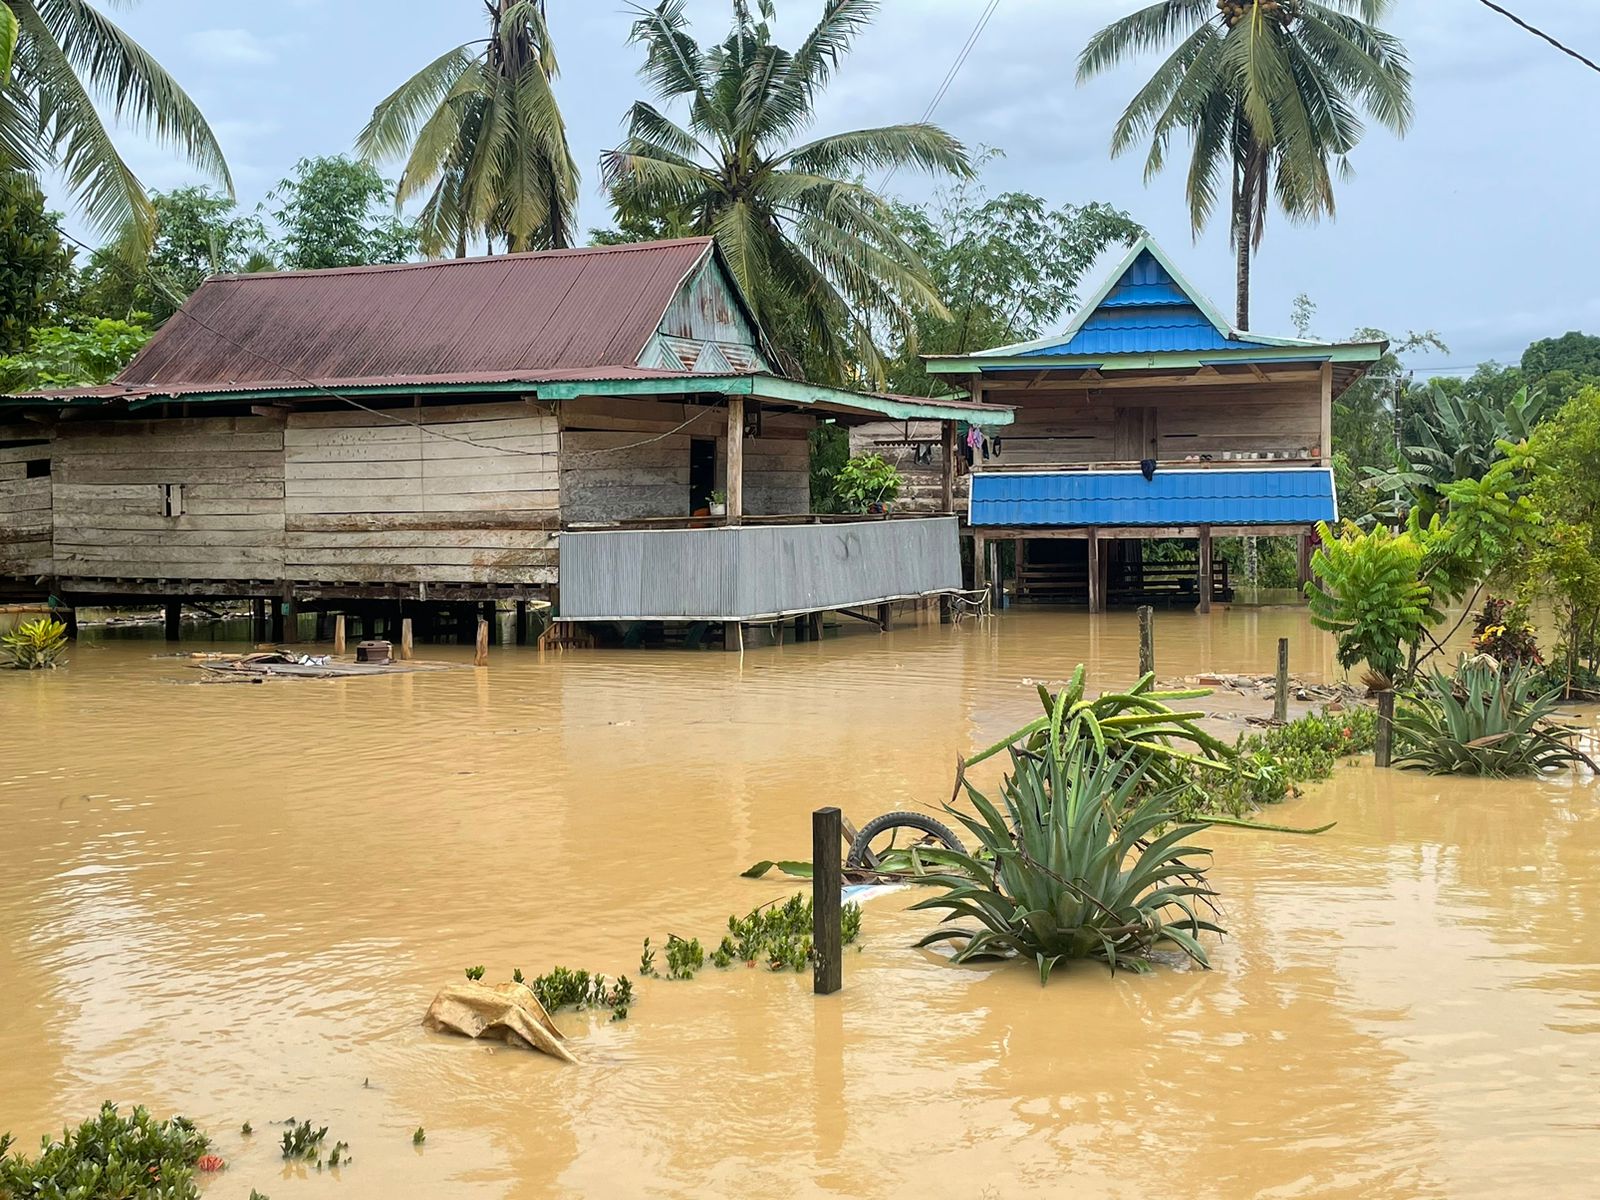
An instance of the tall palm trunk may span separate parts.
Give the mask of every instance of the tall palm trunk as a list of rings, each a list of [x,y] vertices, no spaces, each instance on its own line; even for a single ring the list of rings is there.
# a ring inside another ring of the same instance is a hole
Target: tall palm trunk
[[[1242,188],[1235,202],[1233,220],[1233,235],[1236,257],[1236,316],[1235,327],[1242,332],[1249,328],[1249,297],[1252,245],[1250,203]]]

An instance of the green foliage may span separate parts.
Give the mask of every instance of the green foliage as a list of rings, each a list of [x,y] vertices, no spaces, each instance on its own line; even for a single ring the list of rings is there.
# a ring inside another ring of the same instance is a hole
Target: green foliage
[[[836,476],[850,457],[848,429],[832,422],[817,425],[808,435],[811,508],[814,513],[831,513],[840,511],[840,502],[834,490]]]
[[[300,159],[293,177],[282,180],[267,199],[277,205],[271,212],[282,231],[279,245],[282,266],[292,269],[313,269],[401,262],[416,255],[419,235],[415,226],[394,217],[393,187],[372,165],[340,155]]]
[[[509,251],[567,247],[573,243],[579,176],[551,85],[559,73],[543,5],[532,0],[496,0],[486,5],[490,35],[453,48],[423,68],[377,105],[357,144],[362,157],[371,162],[404,161],[396,198],[401,206],[427,192],[417,225],[425,254],[465,253],[469,241],[501,239]]]
[[[111,315],[134,321],[136,313],[160,326],[207,276],[257,269],[269,243],[266,227],[258,215],[240,213],[234,198],[199,185],[153,193],[149,199],[153,223],[148,230],[137,222],[123,226],[111,243],[94,252],[84,273],[76,306],[87,316]]]
[[[735,3],[732,28],[722,41],[704,46],[694,39],[681,0],[661,0],[652,6],[638,6],[630,40],[644,49],[643,75],[662,106],[641,100],[630,107],[624,144],[602,156],[602,170],[620,223],[659,221],[717,237],[734,277],[788,366],[822,382],[881,381],[886,369],[873,335],[880,330],[903,344],[915,344],[917,311],[944,312],[937,288],[917,254],[895,227],[893,210],[861,178],[906,167],[965,178],[972,169],[961,144],[932,124],[915,123],[806,138],[821,92],[879,5],[873,0],[827,3],[817,24],[793,52],[774,43],[770,4]],[[682,125],[663,109],[680,102],[688,113]]]
[[[978,856],[931,848],[924,856],[944,873],[927,879],[946,890],[911,907],[946,911],[946,921],[968,918],[977,926],[942,926],[917,943],[960,942],[956,963],[1014,956],[1035,961],[1042,985],[1061,961],[1097,958],[1111,968],[1147,969],[1146,956],[1157,947],[1171,944],[1204,968],[1210,962],[1196,935],[1221,928],[1195,912],[1195,902],[1210,906],[1214,895],[1206,880],[1208,850],[1187,842],[1204,824],[1176,825],[1157,837],[1156,831],[1179,820],[1172,792],[1149,782],[1145,765],[1131,756],[1107,756],[1081,739],[1068,754],[1034,754],[1012,749],[1012,772],[1002,783],[1002,809],[968,782],[965,791],[978,816],[949,809],[978,840]]]
[[[1535,668],[1543,665],[1543,657],[1538,648],[1536,637],[1525,606],[1508,599],[1489,596],[1476,617],[1472,645],[1475,653],[1488,655],[1500,663],[1503,669],[1515,667]]]
[[[868,453],[849,458],[839,469],[832,479],[832,495],[839,511],[860,513],[869,511],[873,505],[887,505],[898,496],[903,482],[896,467],[878,454]]]
[[[1343,711],[1312,714],[1258,734],[1242,735],[1236,747],[1237,768],[1221,778],[1211,774],[1199,781],[1204,790],[1204,804],[1194,809],[1183,806],[1184,816],[1196,816],[1206,813],[1240,816],[1300,793],[1300,784],[1327,779],[1340,759],[1372,750],[1376,737],[1376,713],[1372,708],[1358,707]]]
[[[220,147],[196,105],[154,58],[89,0],[6,0],[14,25],[0,24],[0,47],[14,38],[9,73],[0,70],[0,145],[14,165],[35,174],[53,173],[62,179],[90,224],[106,234],[126,226],[134,231],[141,249],[149,246],[156,222],[143,188],[115,147],[97,105],[160,143],[177,149],[184,160],[233,191]]]
[[[477,982],[483,979],[485,972],[485,968],[482,964],[464,969],[465,977],[470,981]]]
[[[960,354],[1037,337],[1077,303],[1079,282],[1107,246],[1131,244],[1144,230],[1127,213],[1103,203],[1050,207],[1043,198],[1018,191],[989,196],[977,182],[961,181],[922,205],[895,204],[894,219],[902,237],[926,265],[946,312],[920,308],[913,315],[915,341],[898,340],[888,370],[887,387],[896,393],[926,395],[948,393],[949,383],[927,373],[921,354]]]
[[[1423,578],[1431,590],[1434,609],[1461,599],[1485,580],[1500,577],[1507,569],[1518,570],[1539,535],[1542,519],[1530,494],[1537,463],[1525,445],[1499,444],[1502,457],[1495,460],[1481,478],[1466,478],[1442,485],[1439,492],[1443,513],[1436,511],[1424,522],[1419,508],[1411,510],[1406,529],[1423,548]]]
[[[75,1129],[64,1131],[59,1141],[45,1140],[36,1158],[8,1153],[10,1135],[0,1137],[0,1196],[22,1200],[195,1200],[200,1195],[193,1178],[194,1167],[209,1146],[209,1140],[181,1115],[159,1123],[141,1106],[124,1118],[113,1104],[105,1103],[98,1114]]]
[[[1430,616],[1430,590],[1422,578],[1423,547],[1411,532],[1395,534],[1382,525],[1364,532],[1347,521],[1336,534],[1325,522],[1319,525],[1320,545],[1311,558],[1315,580],[1305,586],[1313,625],[1336,634],[1338,661],[1347,669],[1363,662],[1384,681],[1398,680],[1405,663],[1402,647],[1415,643]]]
[[[669,933],[665,949],[668,979],[685,980],[692,979],[695,973],[703,967],[706,958],[705,953],[698,939],[685,939],[676,934]]]
[[[328,1132],[328,1126],[314,1127],[309,1120],[296,1121],[290,1117],[280,1142],[282,1158],[286,1161],[316,1161],[320,1159],[322,1145]]]
[[[513,974],[513,981],[527,985],[547,1012],[553,1013],[563,1008],[610,1008],[613,1020],[626,1020],[634,998],[633,984],[626,975],[611,983],[602,974],[556,966],[547,974],[525,980],[519,967]]]
[[[646,937],[643,943],[639,971],[640,977],[653,977],[657,975],[655,964],[656,951],[651,948],[651,939]]]
[[[16,354],[29,346],[29,332],[37,326],[55,323],[72,279],[72,251],[63,241],[55,225],[55,215],[46,211],[44,196],[33,176],[20,172],[0,169],[0,356]]]
[[[1557,691],[1535,694],[1533,677],[1520,666],[1505,671],[1493,658],[1479,656],[1463,660],[1452,677],[1434,669],[1398,703],[1394,723],[1396,742],[1395,764],[1432,773],[1508,777],[1554,769],[1578,760],[1570,744],[1575,732],[1550,720],[1557,702]]]
[[[426,1140],[426,1136],[425,1129],[420,1125],[412,1135],[412,1142],[414,1146],[420,1146],[424,1144]]]
[[[1360,108],[1399,135],[1411,122],[1410,74],[1403,45],[1377,25],[1388,5],[1381,0],[1338,0],[1320,4],[1281,3],[1276,0],[1171,0],[1142,7],[1095,33],[1077,60],[1079,82],[1109,71],[1146,52],[1177,45],[1130,102],[1113,129],[1111,148],[1115,156],[1147,141],[1146,178],[1163,169],[1173,137],[1187,137],[1192,148],[1185,187],[1191,222],[1197,235],[1225,195],[1239,261],[1239,327],[1247,327],[1249,248],[1258,243],[1271,196],[1293,221],[1311,221],[1334,212],[1333,176],[1345,166],[1363,130],[1355,114]]]
[[[1600,666],[1600,469],[1600,385],[1581,390],[1532,436],[1528,451],[1538,470],[1532,489],[1532,504],[1545,520],[1538,539],[1522,566],[1521,589],[1524,598],[1545,600],[1554,608],[1561,642],[1552,665],[1561,672],[1563,689],[1592,691],[1590,684]]]
[[[1354,331],[1351,341],[1386,341],[1391,343],[1381,358],[1333,402],[1332,439],[1335,452],[1345,458],[1349,471],[1339,481],[1340,512],[1354,520],[1377,507],[1377,498],[1368,499],[1359,493],[1370,491],[1370,472],[1393,468],[1396,442],[1396,403],[1403,412],[1420,410],[1426,403],[1427,387],[1413,383],[1405,363],[1415,354],[1448,353],[1448,348],[1435,331],[1414,331],[1392,338],[1382,330],[1368,327]]]
[[[106,383],[122,369],[152,336],[149,330],[139,323],[149,315],[135,312],[131,321],[102,318],[82,321],[69,326],[48,326],[32,329],[27,349],[15,355],[0,357],[0,390],[15,392]]]
[[[18,670],[52,669],[62,664],[68,645],[66,624],[50,618],[42,618],[22,624],[0,637],[0,655],[5,666]]]
[[[1573,331],[1556,338],[1548,338],[1535,341],[1524,350],[1520,364],[1523,375],[1532,380],[1538,380],[1558,372],[1566,372],[1577,378],[1600,382],[1600,337]]]

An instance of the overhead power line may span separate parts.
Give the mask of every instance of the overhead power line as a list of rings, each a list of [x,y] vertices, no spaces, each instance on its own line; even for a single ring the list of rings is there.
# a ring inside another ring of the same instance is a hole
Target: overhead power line
[[[1546,42],[1563,53],[1575,59],[1592,70],[1600,74],[1600,64],[1574,49],[1566,45],[1550,34],[1536,27],[1514,13],[1492,0],[1478,0],[1481,4],[1511,21],[1521,28]]]

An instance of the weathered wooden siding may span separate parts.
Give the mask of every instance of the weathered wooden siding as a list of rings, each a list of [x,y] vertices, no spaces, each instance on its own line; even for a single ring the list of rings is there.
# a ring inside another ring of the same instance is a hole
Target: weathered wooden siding
[[[481,583],[552,583],[555,579],[558,508],[556,420],[544,407],[518,402],[394,410],[403,421],[360,410],[290,414],[284,434],[284,569],[290,579],[331,583],[422,582]]]
[[[1137,461],[1153,427],[1157,459],[1178,462],[1190,455],[1259,454],[1285,458],[1317,447],[1321,441],[1321,399],[1316,383],[1279,383],[1235,386],[1208,385],[1084,392],[1011,392],[995,398],[1018,405],[1014,425],[997,431],[1002,449],[990,462],[1010,466]]]
[[[0,427],[0,576],[35,577],[52,573],[52,480],[48,474],[30,477],[30,463],[50,463],[52,456],[51,442],[38,427]]]
[[[726,410],[643,400],[572,400],[561,405],[560,508],[565,525],[596,524],[640,518],[690,515],[690,442],[698,437],[717,440],[717,487],[726,487]],[[769,414],[764,418],[762,437],[745,440],[745,512],[753,516],[809,512],[809,447],[806,436],[814,421],[805,416]]]
[[[283,428],[268,418],[175,419],[64,423],[58,427],[53,456],[54,568],[61,576],[237,580],[281,578],[283,566],[284,512]],[[165,485],[179,485],[180,515],[166,516]]]
[[[685,282],[669,306],[656,333],[639,358],[639,365],[699,371],[705,373],[770,369],[770,364],[760,350],[759,338],[734,297],[732,286],[713,260],[708,260],[695,276]]]
[[[819,525],[747,526],[681,530],[601,530],[564,533],[561,547],[562,616],[574,620],[652,619],[675,620],[745,620],[882,602],[960,588],[961,578],[956,519],[951,517]]]

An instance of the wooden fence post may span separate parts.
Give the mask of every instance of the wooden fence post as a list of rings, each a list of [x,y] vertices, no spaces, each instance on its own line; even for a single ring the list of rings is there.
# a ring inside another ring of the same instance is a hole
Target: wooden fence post
[[[838,807],[824,807],[813,812],[813,897],[814,993],[818,995],[832,994],[842,987],[842,942],[841,917],[842,867],[840,849],[842,834],[842,814]]]
[[[413,657],[413,625],[412,618],[406,617],[401,619],[400,628],[400,636],[399,657],[401,661],[410,661]]]
[[[1288,717],[1288,682],[1289,638],[1279,638],[1278,644],[1277,668],[1275,686],[1274,719],[1278,724],[1286,724]]]
[[[332,653],[336,656],[343,656],[346,651],[346,616],[342,612],[334,615],[334,625]]]
[[[1139,643],[1139,671],[1141,676],[1155,672],[1155,662],[1153,620],[1153,607],[1145,605],[1138,608],[1140,638]]]
[[[1375,767],[1387,768],[1391,765],[1395,698],[1394,690],[1383,690],[1377,696],[1378,708],[1375,748]]]
[[[488,620],[482,616],[478,616],[474,665],[479,668],[488,666],[489,625]]]

